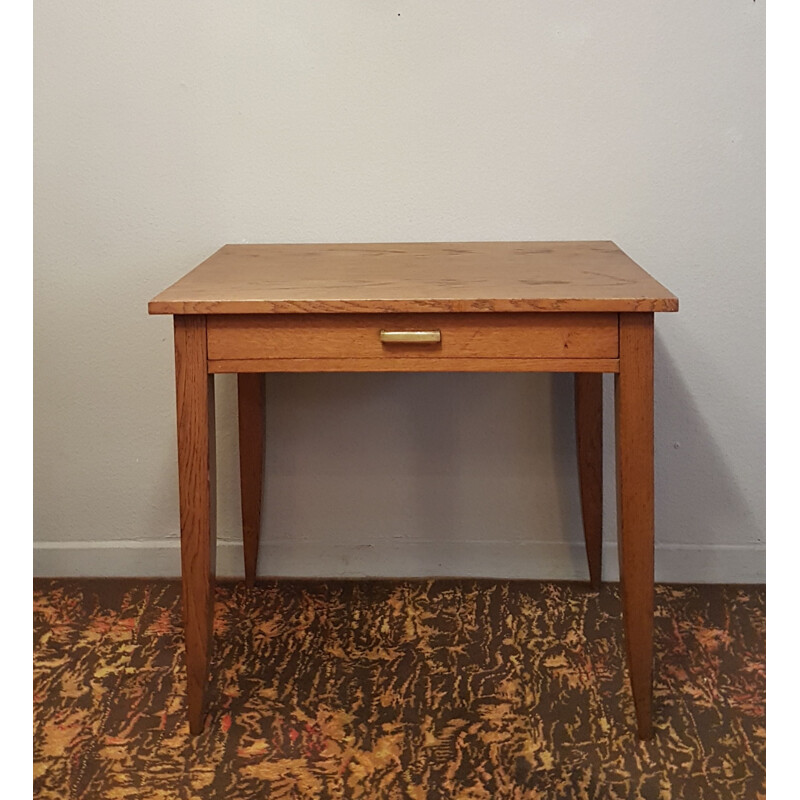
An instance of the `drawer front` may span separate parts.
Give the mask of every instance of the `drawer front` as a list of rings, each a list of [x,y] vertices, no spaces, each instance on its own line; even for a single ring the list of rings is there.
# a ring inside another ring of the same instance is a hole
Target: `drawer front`
[[[209,360],[286,359],[378,359],[407,358],[514,359],[593,358],[614,359],[618,358],[618,315],[612,313],[452,313],[447,314],[318,314],[246,315],[208,315],[207,322]],[[392,333],[426,333],[440,336],[420,336],[418,341],[402,341],[405,337],[391,337]]]

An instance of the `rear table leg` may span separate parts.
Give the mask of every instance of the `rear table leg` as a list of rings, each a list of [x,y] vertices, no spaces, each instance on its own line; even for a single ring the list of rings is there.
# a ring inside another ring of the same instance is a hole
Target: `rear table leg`
[[[238,378],[238,407],[240,478],[245,578],[247,587],[253,586],[256,576],[261,520],[265,443],[265,375],[260,373],[239,373]]]
[[[603,479],[602,446],[603,442],[602,427],[602,373],[575,373],[575,401],[576,437],[581,503],[585,543],[592,589],[599,590],[601,582],[602,554]]]

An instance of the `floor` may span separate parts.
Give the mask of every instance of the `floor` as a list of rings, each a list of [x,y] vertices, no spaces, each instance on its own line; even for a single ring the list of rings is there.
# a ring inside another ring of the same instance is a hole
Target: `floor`
[[[599,799],[708,800],[765,798],[765,593],[762,586],[657,586],[656,632],[655,739],[641,744],[634,736],[632,699],[622,666],[624,649],[617,584],[605,585],[599,595],[580,583],[449,580],[423,581],[269,581],[247,592],[241,584],[223,584],[217,588],[213,678],[206,732],[191,738],[185,718],[179,584],[171,581],[34,581],[34,797],[64,800],[238,798],[451,798],[455,800]]]

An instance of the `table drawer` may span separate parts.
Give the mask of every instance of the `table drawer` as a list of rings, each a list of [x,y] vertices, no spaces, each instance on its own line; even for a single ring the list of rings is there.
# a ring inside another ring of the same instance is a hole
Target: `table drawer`
[[[209,360],[286,359],[381,359],[404,358],[435,359],[450,358],[489,359],[618,358],[618,316],[612,313],[451,313],[447,314],[342,314],[208,315],[207,322]],[[384,341],[397,332],[439,334],[435,336],[420,336],[418,341]]]

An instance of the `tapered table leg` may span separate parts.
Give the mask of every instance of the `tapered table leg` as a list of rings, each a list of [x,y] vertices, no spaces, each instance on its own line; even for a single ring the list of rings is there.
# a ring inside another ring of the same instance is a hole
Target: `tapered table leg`
[[[620,313],[620,362],[615,384],[618,531],[621,587],[628,662],[636,711],[638,734],[643,739],[652,737],[651,707],[652,703],[654,580],[654,499],[653,346],[653,313]]]
[[[212,648],[216,529],[214,403],[213,375],[207,374],[206,321],[205,316],[189,315],[174,315],[176,372],[178,446],[183,616],[185,635],[189,726],[192,734],[199,734],[203,728],[205,709],[205,698]]]
[[[253,586],[256,576],[261,520],[265,441],[265,375],[258,373],[239,373],[238,378],[238,404],[240,479],[245,574],[246,586]]]
[[[601,582],[602,562],[603,473],[602,446],[603,442],[602,373],[575,373],[575,409],[577,454],[584,536],[591,584],[593,589],[599,590]]]

